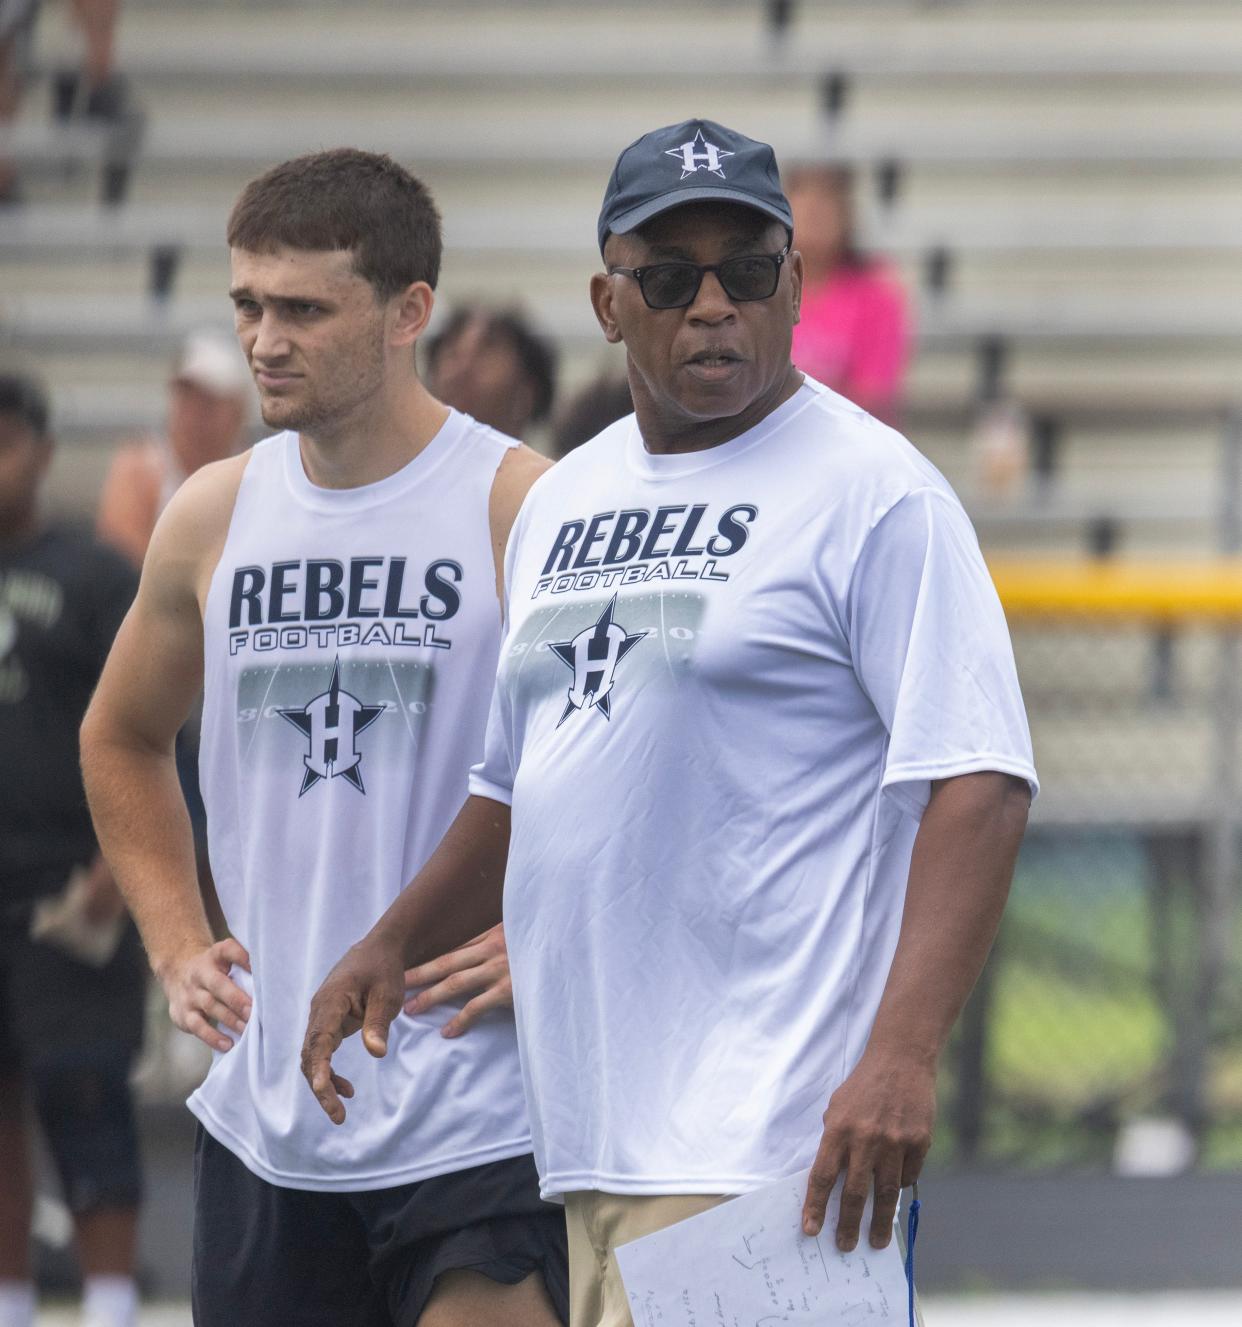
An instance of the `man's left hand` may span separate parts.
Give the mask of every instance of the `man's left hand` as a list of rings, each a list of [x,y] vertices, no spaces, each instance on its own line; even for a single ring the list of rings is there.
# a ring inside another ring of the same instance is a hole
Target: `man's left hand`
[[[498,924],[466,944],[438,958],[405,971],[406,989],[424,987],[419,993],[406,1001],[404,1009],[407,1014],[418,1014],[447,1001],[470,997],[462,1009],[442,1027],[441,1035],[447,1038],[459,1037],[490,1010],[513,1007],[512,990],[503,926]]]
[[[804,1233],[817,1236],[823,1226],[828,1198],[839,1178],[844,1177],[835,1244],[845,1253],[856,1248],[865,1203],[875,1190],[869,1243],[876,1249],[889,1244],[901,1189],[916,1182],[930,1145],[935,1115],[935,1067],[864,1056],[854,1071],[833,1095],[824,1116],[824,1130],[810,1176],[802,1219]]]

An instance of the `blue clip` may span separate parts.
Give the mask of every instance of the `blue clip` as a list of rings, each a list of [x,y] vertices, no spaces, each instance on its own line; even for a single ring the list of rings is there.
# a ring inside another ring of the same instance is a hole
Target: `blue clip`
[[[914,1260],[915,1244],[919,1222],[920,1202],[918,1196],[918,1187],[917,1182],[913,1186],[913,1198],[908,1212],[907,1225],[905,1271],[908,1287],[908,1303],[909,1327],[917,1327],[915,1312],[915,1289]]]

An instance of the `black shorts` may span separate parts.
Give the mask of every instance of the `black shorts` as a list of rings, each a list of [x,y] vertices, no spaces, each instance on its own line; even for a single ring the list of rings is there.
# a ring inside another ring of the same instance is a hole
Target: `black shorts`
[[[0,920],[0,1077],[19,1080],[30,1095],[62,1183],[65,1199],[73,1212],[137,1205],[141,1190],[141,1171],[129,1071],[141,1044],[146,986],[146,963],[135,931],[129,927],[113,960],[101,969],[84,964],[55,947],[29,939],[29,910],[21,910]]]
[[[568,1269],[563,1209],[540,1200],[533,1158],[527,1155],[388,1189],[348,1193],[324,1193],[278,1187],[258,1177],[200,1126],[195,1147],[195,1221],[192,1282],[193,1321],[204,1327],[415,1327],[440,1273],[459,1269],[476,1271],[509,1286],[539,1271],[561,1321],[568,1323]]]

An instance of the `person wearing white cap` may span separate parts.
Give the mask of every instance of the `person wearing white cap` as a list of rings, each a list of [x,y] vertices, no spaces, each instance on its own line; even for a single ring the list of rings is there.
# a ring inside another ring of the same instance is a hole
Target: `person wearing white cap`
[[[164,438],[138,438],[119,447],[102,489],[97,517],[97,535],[127,556],[135,565],[141,566],[156,521],[180,484],[203,466],[237,453],[242,448],[254,391],[245,362],[231,337],[206,328],[189,333],[170,378],[166,434]]]
[[[249,370],[233,338],[210,328],[190,332],[177,358],[170,381],[165,437],[135,438],[118,449],[102,488],[96,519],[96,535],[141,569],[156,523],[181,484],[204,466],[237,454],[243,448],[255,394]],[[199,881],[214,929],[223,934],[224,925],[209,867],[205,811],[198,783],[199,716],[196,711],[185,725],[177,741],[177,765],[193,828]]]

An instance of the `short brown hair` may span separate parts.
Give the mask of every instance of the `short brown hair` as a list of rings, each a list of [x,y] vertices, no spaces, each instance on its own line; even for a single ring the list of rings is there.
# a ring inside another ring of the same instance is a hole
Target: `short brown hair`
[[[442,254],[441,218],[427,186],[387,156],[349,148],[339,148],[294,158],[271,169],[245,186],[230,215],[227,231],[228,246],[256,253],[269,253],[280,247],[314,251],[334,250],[354,253],[354,271],[371,284],[379,298],[388,299],[418,280],[436,287]]]

